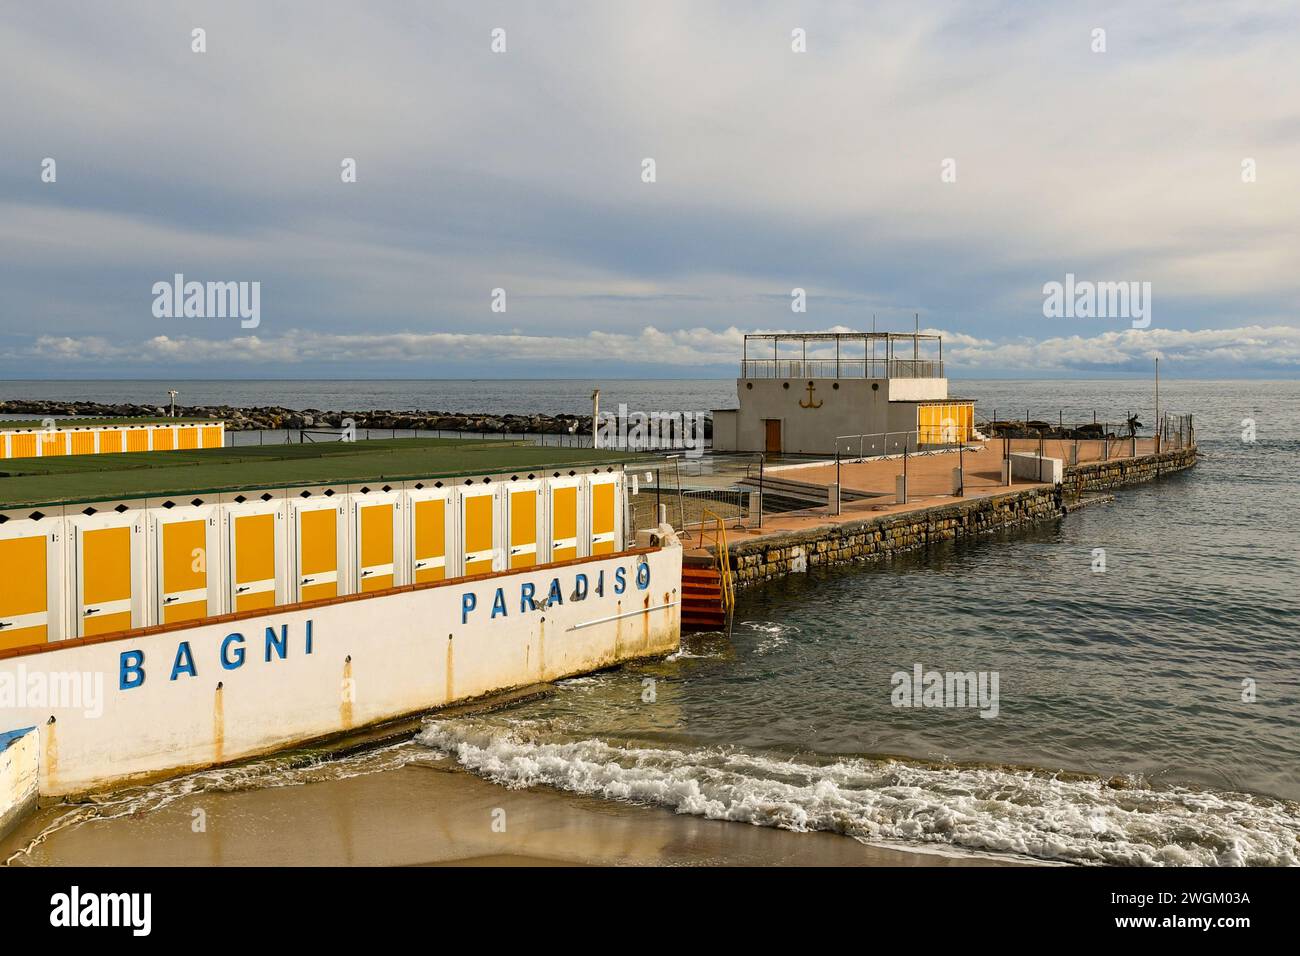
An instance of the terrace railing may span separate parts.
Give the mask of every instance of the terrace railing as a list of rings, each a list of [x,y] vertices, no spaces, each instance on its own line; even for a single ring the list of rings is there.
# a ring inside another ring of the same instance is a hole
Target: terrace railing
[[[864,359],[833,359],[750,359],[742,362],[741,377],[752,379],[825,379],[848,378],[885,379],[894,378],[943,378],[943,361],[923,359]]]

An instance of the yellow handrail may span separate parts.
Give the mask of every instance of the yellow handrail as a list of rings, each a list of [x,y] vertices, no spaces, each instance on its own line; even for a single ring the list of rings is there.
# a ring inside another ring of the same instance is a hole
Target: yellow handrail
[[[703,509],[701,515],[701,525],[711,518],[714,524],[713,532],[715,539],[714,552],[719,574],[724,609],[729,618],[734,610],[734,585],[729,565],[729,554],[725,523],[722,517],[707,509]],[[701,544],[703,545],[704,530],[702,526],[701,531]]]

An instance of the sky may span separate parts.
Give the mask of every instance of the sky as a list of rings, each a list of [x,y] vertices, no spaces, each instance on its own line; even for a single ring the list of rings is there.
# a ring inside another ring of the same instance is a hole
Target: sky
[[[1300,363],[1300,5],[1279,2],[1019,3],[707,3],[216,2],[83,4],[6,4],[0,21],[0,377],[15,378],[712,377],[736,376],[744,332],[923,328],[942,333],[950,377],[1147,376],[1157,355],[1164,375],[1296,378]],[[258,283],[257,327],[221,315],[161,315],[155,286],[184,281]],[[1047,315],[1045,285],[1074,280],[1149,288],[1148,314]]]

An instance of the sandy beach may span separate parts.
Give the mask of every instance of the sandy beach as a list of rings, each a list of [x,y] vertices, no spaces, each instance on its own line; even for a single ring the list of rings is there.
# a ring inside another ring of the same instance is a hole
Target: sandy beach
[[[442,762],[409,765],[377,773],[300,785],[229,791],[196,791],[143,811],[56,828],[51,826],[79,808],[64,804],[42,808],[0,844],[0,855],[12,865],[195,866],[235,865],[372,866],[464,865],[811,865],[910,866],[1000,865],[1001,861],[874,848],[836,834],[800,833],[676,814],[662,809],[621,804],[545,789],[507,790]],[[29,852],[20,852],[47,830]]]

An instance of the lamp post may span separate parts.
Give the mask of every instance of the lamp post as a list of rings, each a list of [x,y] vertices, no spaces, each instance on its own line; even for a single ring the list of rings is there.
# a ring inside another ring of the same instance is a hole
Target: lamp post
[[[169,389],[168,392],[171,402],[171,417],[176,418],[176,396],[178,395],[178,391],[173,389]]]

